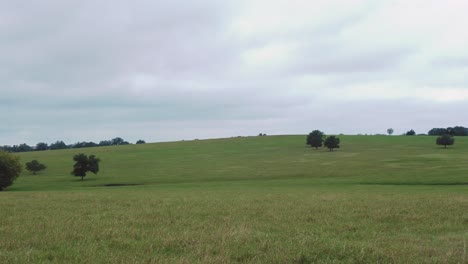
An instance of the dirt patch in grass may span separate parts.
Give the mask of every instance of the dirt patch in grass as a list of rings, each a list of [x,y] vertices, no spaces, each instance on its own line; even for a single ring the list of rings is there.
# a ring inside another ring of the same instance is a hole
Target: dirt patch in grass
[[[98,187],[116,187],[133,186],[139,186],[144,184],[134,183],[108,183],[110,184],[106,184],[95,186]]]

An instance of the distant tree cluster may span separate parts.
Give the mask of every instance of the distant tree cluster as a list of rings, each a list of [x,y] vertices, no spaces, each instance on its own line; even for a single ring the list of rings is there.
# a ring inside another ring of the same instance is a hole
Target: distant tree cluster
[[[84,142],[78,142],[70,146],[70,148],[84,148],[95,147],[110,146],[125,145],[129,145],[130,143],[119,137],[116,137],[116,138],[109,140],[103,140],[98,143],[90,142],[82,141]]]
[[[405,135],[408,136],[412,136],[416,135],[416,132],[412,129],[408,131],[408,133],[407,131]]]
[[[315,130],[310,133],[309,134],[306,139],[306,144],[317,149],[320,147],[324,146],[328,148],[330,152],[331,151],[336,148],[340,148],[339,143],[340,145],[340,140],[338,137],[334,136],[328,136],[327,138],[323,131]]]
[[[1,150],[9,152],[26,152],[34,150],[34,148],[26,144],[19,144],[21,145],[17,145],[9,146],[7,145],[0,147],[0,151]]]
[[[3,150],[9,152],[20,152],[37,151],[54,150],[63,149],[84,148],[95,147],[108,146],[125,145],[132,144],[126,141],[119,137],[109,140],[103,140],[98,143],[92,142],[88,142],[84,141],[69,145],[66,144],[62,141],[57,141],[48,145],[47,143],[41,142],[37,143],[35,147],[24,144],[10,146],[6,145],[4,146],[0,146],[0,150]],[[140,139],[135,144],[142,144],[146,143],[145,141]]]
[[[454,126],[456,127],[440,128],[431,128],[433,129],[429,130],[428,135],[435,136],[449,135],[454,136],[468,136],[468,128],[466,128],[462,126]]]
[[[54,143],[50,144],[49,149],[51,150],[66,149],[70,147],[68,146],[62,141],[57,141]]]
[[[257,136],[267,136],[267,134],[261,133]]]

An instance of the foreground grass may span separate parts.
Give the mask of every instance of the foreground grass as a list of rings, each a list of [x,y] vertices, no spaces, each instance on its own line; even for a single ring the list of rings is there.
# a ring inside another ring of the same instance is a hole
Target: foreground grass
[[[101,174],[81,182],[68,175],[75,150],[22,153],[23,162],[35,157],[48,165],[50,170],[38,176],[23,174],[17,183],[7,192],[0,193],[0,263],[54,262],[59,263],[225,263],[233,262],[278,263],[468,263],[468,196],[467,173],[468,141],[458,138],[455,147],[447,150],[436,148],[431,137],[342,137],[343,149],[333,153],[303,147],[304,137],[282,137],[250,138],[168,143],[80,150],[98,155],[103,161]],[[101,187],[110,183],[130,183],[143,185],[126,187]]]
[[[450,193],[450,187],[444,187],[446,192],[434,194],[420,193],[400,192],[394,187],[336,189],[314,188],[293,189],[287,188],[243,189],[236,185],[232,190],[219,186],[215,188],[178,188],[146,190],[108,190],[77,192],[49,192],[9,193],[9,199],[2,199],[2,212],[0,234],[0,263],[52,262],[93,263],[129,263],[136,262],[157,263],[180,262],[218,263],[235,262],[283,263],[334,262],[357,263],[467,263],[466,242],[468,238],[468,196],[460,193]]]

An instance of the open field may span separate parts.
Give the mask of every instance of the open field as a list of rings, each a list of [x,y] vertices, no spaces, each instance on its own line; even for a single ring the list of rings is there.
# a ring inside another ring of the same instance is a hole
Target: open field
[[[224,263],[229,262],[286,263],[468,263],[468,138],[456,138],[455,146],[445,149],[435,146],[435,137],[341,136],[342,148],[333,152],[305,147],[305,136],[269,136],[165,143],[24,153],[20,154],[23,162],[37,159],[49,168],[39,175],[23,174],[7,192],[0,192],[0,263],[51,262],[94,263]],[[81,152],[101,157],[101,171],[97,176],[90,174],[82,181],[70,175],[73,155]],[[132,184],[124,187],[104,187],[109,184]]]

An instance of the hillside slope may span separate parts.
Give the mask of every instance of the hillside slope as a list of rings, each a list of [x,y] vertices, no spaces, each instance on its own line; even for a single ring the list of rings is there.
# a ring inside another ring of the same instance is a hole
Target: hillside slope
[[[305,136],[270,136],[266,137],[249,137],[147,144],[21,153],[22,163],[35,159],[48,166],[47,171],[34,176],[25,171],[10,190],[14,191],[31,190],[58,190],[97,186],[125,184],[151,186],[160,186],[166,184],[180,184],[227,183],[237,181],[252,181],[259,182],[275,180],[297,181],[303,184],[400,184],[404,185],[419,184],[463,185],[468,183],[466,172],[468,168],[468,138],[458,137],[454,146],[446,149],[435,146],[435,137],[379,136],[341,136],[341,148],[331,153],[325,149],[316,150],[305,146]],[[89,174],[83,182],[70,175],[73,163],[72,156],[77,153],[94,154],[101,158],[101,172],[97,175]]]

